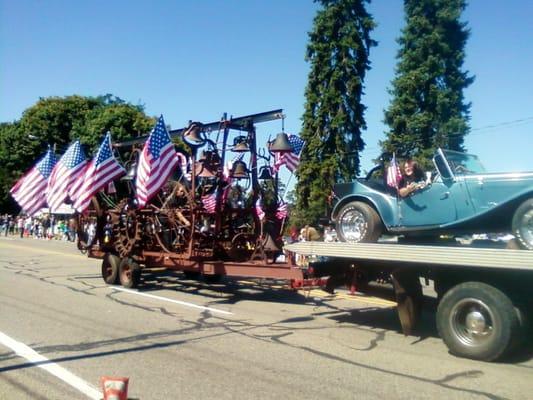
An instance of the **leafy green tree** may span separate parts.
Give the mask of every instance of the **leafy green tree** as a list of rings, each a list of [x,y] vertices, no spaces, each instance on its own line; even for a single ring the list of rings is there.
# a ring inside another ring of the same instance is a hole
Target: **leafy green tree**
[[[297,205],[291,222],[301,225],[306,223],[315,224],[320,217],[325,215],[328,199],[333,183],[352,180],[360,171],[359,156],[365,144],[361,136],[366,127],[364,116],[365,106],[360,102],[364,87],[363,83],[366,71],[370,69],[369,54],[371,47],[377,44],[369,35],[375,26],[374,20],[366,10],[364,5],[370,0],[317,0],[322,6],[314,20],[313,30],[309,34],[309,42],[305,58],[311,65],[305,96],[306,100],[301,137],[306,141],[297,173],[298,181],[295,189]]]
[[[13,123],[4,123],[0,125],[0,211],[13,211],[13,203],[9,195],[9,190],[18,178],[34,164],[36,160],[42,156],[50,145],[54,147],[58,156],[62,154],[69,144],[75,139],[79,139],[86,146],[89,153],[95,151],[105,133],[111,129],[113,141],[118,141],[148,133],[156,120],[145,115],[142,106],[128,104],[120,98],[108,94],[104,96],[92,97],[73,96],[41,98],[35,105],[25,110],[20,120]]]
[[[385,114],[385,122],[389,127],[386,140],[381,143],[383,150],[389,152],[395,152],[402,157],[413,157],[422,161],[430,159],[437,147],[442,147],[458,150],[464,150],[464,136],[470,131],[468,127],[470,104],[465,102],[463,90],[474,81],[467,71],[463,71],[464,50],[469,34],[466,24],[460,20],[461,14],[465,7],[465,0],[405,0],[406,25],[399,40],[400,48],[397,56],[398,62],[391,90],[392,100]]]

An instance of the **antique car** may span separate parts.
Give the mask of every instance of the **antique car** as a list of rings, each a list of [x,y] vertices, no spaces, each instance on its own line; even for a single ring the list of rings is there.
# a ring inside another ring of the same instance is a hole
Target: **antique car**
[[[334,186],[334,203],[331,219],[335,224],[339,240],[349,242],[376,242],[382,234],[410,237],[437,237],[443,235],[465,235],[477,233],[513,234],[516,239],[510,242],[524,249],[533,250],[533,172],[509,173],[487,173],[479,161],[477,156],[449,150],[438,149],[433,159],[434,169],[421,189],[404,198],[399,196],[396,189],[388,186],[385,179],[386,174],[384,162],[371,170],[365,178],[359,178],[349,183],[341,183]]]

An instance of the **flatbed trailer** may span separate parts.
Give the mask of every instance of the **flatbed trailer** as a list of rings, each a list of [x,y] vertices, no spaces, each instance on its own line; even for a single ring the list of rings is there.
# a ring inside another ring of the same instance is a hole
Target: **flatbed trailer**
[[[309,273],[316,277],[329,277],[329,289],[343,283],[362,292],[372,280],[389,280],[393,285],[398,306],[397,310],[404,334],[411,334],[419,318],[423,304],[421,279],[433,281],[438,303],[436,319],[438,332],[452,353],[459,356],[488,361],[493,361],[520,349],[520,344],[531,337],[529,322],[533,308],[533,252],[524,250],[469,247],[375,243],[311,242],[301,242],[285,246],[286,250],[308,256],[319,256],[323,260],[310,264]]]

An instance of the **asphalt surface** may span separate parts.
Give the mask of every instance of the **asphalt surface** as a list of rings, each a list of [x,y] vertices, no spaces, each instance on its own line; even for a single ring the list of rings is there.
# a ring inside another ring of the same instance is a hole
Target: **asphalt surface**
[[[144,276],[140,290],[127,291],[105,284],[100,275],[100,261],[89,259],[79,253],[73,243],[0,237],[0,399],[76,399],[99,398],[99,381],[102,376],[129,376],[129,399],[360,399],[533,399],[533,348],[524,348],[515,358],[498,363],[485,363],[451,356],[436,333],[433,314],[426,312],[415,336],[404,337],[392,303],[378,298],[348,295],[344,291],[333,296],[321,291],[293,292],[283,287],[283,282],[225,279],[221,283],[211,284],[186,279],[181,274],[161,272]]]

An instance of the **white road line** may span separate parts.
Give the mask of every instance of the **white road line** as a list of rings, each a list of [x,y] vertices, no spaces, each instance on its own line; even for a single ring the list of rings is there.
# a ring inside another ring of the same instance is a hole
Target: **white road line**
[[[209,307],[202,306],[191,303],[186,302],[167,298],[153,295],[124,288],[120,287],[109,287],[109,289],[122,291],[128,293],[147,297],[163,301],[165,301],[181,305],[206,311],[210,311],[214,313],[218,313],[228,315],[233,315],[233,313],[226,311],[213,308]]]
[[[25,359],[55,376],[84,394],[91,399],[98,400],[102,398],[102,393],[92,385],[55,363],[52,362],[23,343],[17,341],[1,332],[0,333],[0,343],[9,348],[17,354]]]

